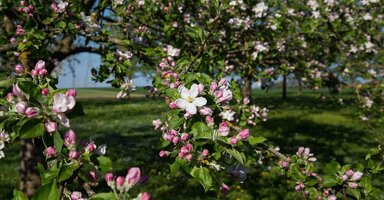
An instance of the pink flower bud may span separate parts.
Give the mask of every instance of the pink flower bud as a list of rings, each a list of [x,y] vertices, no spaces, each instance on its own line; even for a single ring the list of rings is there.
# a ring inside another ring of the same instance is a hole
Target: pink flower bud
[[[187,141],[189,139],[189,135],[187,133],[183,133],[181,136],[181,140],[183,141]]]
[[[75,89],[70,89],[66,92],[66,96],[69,96],[76,97],[77,93]]]
[[[214,119],[212,117],[208,116],[206,116],[205,121],[206,119],[206,123],[210,126],[213,126],[214,122]]]
[[[45,69],[45,61],[41,60],[39,60],[35,65],[35,69],[39,71],[43,69]]]
[[[250,135],[249,130],[250,129],[245,129],[241,131],[240,131],[238,135],[242,140],[246,140],[249,136]]]
[[[354,172],[353,170],[349,169],[345,174],[350,177],[353,176]]]
[[[117,186],[117,188],[121,190],[123,188],[125,180],[125,178],[121,176],[119,176],[119,178],[118,176],[116,180]]]
[[[48,88],[44,88],[44,90],[43,88],[41,93],[43,96],[47,96],[49,92],[49,89]]]
[[[230,187],[227,185],[223,183],[222,182],[220,189],[222,193],[226,195],[227,194],[230,192]]]
[[[218,86],[216,82],[212,82],[210,86],[210,91],[213,92],[216,90]]]
[[[301,155],[304,151],[305,148],[304,147],[300,147],[296,153],[297,155]]]
[[[180,151],[182,154],[186,154],[189,153],[189,149],[185,146],[181,147]]]
[[[303,183],[299,183],[301,184],[298,184],[295,186],[295,190],[298,191],[303,190],[305,187]]]
[[[342,178],[343,181],[345,181],[349,178],[348,177],[347,175],[343,175]]]
[[[129,169],[126,178],[125,178],[129,186],[130,185],[135,185],[139,180],[141,175],[140,170],[140,169],[136,167],[133,167]]]
[[[26,110],[28,107],[28,103],[23,101],[19,102],[18,102],[15,107],[16,107],[16,109],[18,112],[19,113],[24,115],[26,111]]]
[[[14,97],[13,93],[9,93],[6,95],[6,99],[8,103],[9,102],[13,101]]]
[[[227,82],[228,81],[224,78],[221,78],[220,82],[219,80],[219,86],[222,86],[226,84]]]
[[[219,134],[222,136],[227,136],[229,133],[230,129],[227,123],[226,122],[222,122],[219,126]]]
[[[75,191],[71,193],[71,200],[81,200],[82,198],[81,199],[82,195],[81,192]]]
[[[352,189],[358,188],[356,187],[358,186],[357,183],[353,182],[348,182],[349,187]]]
[[[49,158],[50,157],[54,156],[56,153],[56,149],[55,148],[51,146],[51,147],[46,148],[44,151],[45,156]]]
[[[76,160],[79,158],[80,154],[80,153],[74,150],[71,150],[69,153],[69,158]]]
[[[89,177],[90,177],[92,181],[96,182],[97,180],[97,175],[96,171],[90,171],[89,173]]]
[[[331,195],[326,199],[329,200],[336,200],[337,199],[335,195]]]
[[[212,116],[213,112],[209,107],[202,107],[204,108],[200,109],[200,111],[199,111],[201,115],[208,116]]]
[[[31,70],[31,75],[32,77],[36,77],[39,73],[39,71],[35,69]]]
[[[170,153],[170,152],[162,150],[159,152],[159,156],[162,157],[168,157]]]
[[[34,107],[28,107],[25,111],[25,116],[28,118],[32,118],[36,117],[39,113],[39,109]]]
[[[141,195],[140,200],[150,200],[150,196],[149,193],[145,192],[144,191]]]
[[[20,5],[23,6],[27,5],[26,4],[26,2],[24,1],[20,1]]]
[[[202,84],[198,84],[198,92],[201,93],[204,91],[204,85]]]
[[[47,75],[48,73],[46,69],[42,69],[39,71],[39,75],[43,76],[43,77]]]
[[[180,138],[177,136],[175,136],[175,138],[174,136],[172,140],[173,144],[177,145],[176,144],[179,142]]]
[[[51,8],[54,12],[58,12],[59,9],[58,8],[56,3],[54,2],[51,4]]]
[[[237,139],[235,137],[231,137],[230,139],[229,137],[229,144],[234,145],[237,143]]]
[[[191,161],[193,156],[191,155],[193,154],[188,154],[183,158],[187,161]]]
[[[76,24],[75,27],[78,31],[79,30],[81,29],[81,25],[80,24]]]
[[[70,147],[72,145],[76,143],[76,139],[77,139],[76,135],[74,131],[70,129],[70,130],[65,133],[64,137],[65,145],[66,147]]]
[[[170,108],[173,109],[174,109],[178,108],[177,104],[175,103],[177,102],[171,102],[169,105]]]
[[[200,154],[204,157],[205,157],[209,155],[209,151],[207,149],[203,149],[202,153]]]
[[[13,84],[12,92],[14,96],[21,97],[19,98],[24,98],[25,96],[24,92],[21,90],[17,84]]]
[[[58,123],[54,122],[49,122],[45,123],[45,129],[48,133],[52,133],[56,131],[57,129],[58,131]]]
[[[105,175],[105,179],[109,187],[110,186],[111,187],[113,185],[114,181],[114,177],[112,173],[108,173]]]
[[[15,69],[16,73],[21,74],[23,73],[24,69],[24,68],[21,64],[17,64],[15,67]]]
[[[90,143],[86,146],[85,151],[92,153],[90,152],[93,152],[95,150],[96,146],[94,143]]]

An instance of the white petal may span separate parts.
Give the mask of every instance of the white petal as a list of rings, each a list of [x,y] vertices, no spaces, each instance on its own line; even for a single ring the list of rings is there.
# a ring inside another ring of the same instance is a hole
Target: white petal
[[[69,110],[73,109],[76,103],[75,98],[72,96],[66,97],[67,99],[67,106]]]
[[[5,145],[3,141],[0,141],[0,150],[4,148]]]
[[[185,99],[186,99],[190,97],[190,93],[188,89],[184,87],[182,87],[180,93],[182,98]]]
[[[64,126],[68,128],[70,127],[69,120],[63,113],[59,113],[58,116],[59,120],[60,118],[60,123]]]
[[[198,85],[197,84],[193,84],[191,87],[191,89],[189,91],[192,98],[196,98],[199,92],[198,91]]]
[[[186,111],[190,114],[193,115],[197,113],[197,109],[195,105],[192,103],[188,103],[186,107]]]
[[[4,152],[0,150],[0,159],[4,157],[5,157],[5,156]]]
[[[188,103],[188,101],[184,99],[179,98],[179,100],[178,98],[175,102],[178,107],[182,109],[185,109]]]
[[[199,98],[195,98],[193,102],[193,104],[199,107],[206,105],[207,101],[204,97],[197,97]]]

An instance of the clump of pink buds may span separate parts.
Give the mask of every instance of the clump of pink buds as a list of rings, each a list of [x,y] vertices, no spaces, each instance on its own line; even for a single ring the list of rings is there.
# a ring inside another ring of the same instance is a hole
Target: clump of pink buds
[[[44,155],[48,158],[53,157],[56,153],[56,149],[55,148],[51,146],[52,147],[47,147],[44,151]]]
[[[35,68],[31,71],[31,76],[34,77],[38,76],[45,77],[48,73],[48,72],[45,68],[46,66],[45,61],[41,60],[40,60],[35,64]]]

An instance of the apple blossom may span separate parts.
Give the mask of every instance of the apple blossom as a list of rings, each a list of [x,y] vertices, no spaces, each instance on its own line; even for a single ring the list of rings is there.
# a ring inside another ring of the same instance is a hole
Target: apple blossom
[[[150,200],[150,196],[148,192],[144,192],[140,194],[140,200]]]
[[[227,136],[229,134],[230,128],[226,122],[221,122],[223,123],[220,123],[219,127],[219,131],[218,129],[220,135],[223,136]]]
[[[230,187],[227,185],[223,183],[222,182],[220,189],[223,194],[228,194],[230,191]]]
[[[67,131],[64,136],[64,142],[65,146],[69,148],[70,147],[75,144],[77,139],[76,135],[74,131],[70,129],[70,130]]]
[[[56,153],[56,149],[55,148],[51,146],[51,147],[46,148],[44,151],[45,156],[49,158],[55,155]]]
[[[90,143],[86,146],[85,151],[91,153],[96,149],[96,145],[92,142]]]
[[[90,171],[89,173],[89,177],[90,177],[92,181],[96,182],[97,180],[97,175],[96,171]]]
[[[72,159],[77,160],[79,158],[80,154],[78,151],[72,150],[69,152],[69,158]]]
[[[21,74],[22,72],[23,74],[24,68],[21,64],[17,64],[15,67],[15,69],[16,73]]]
[[[14,96],[21,97],[19,98],[24,98],[25,96],[24,92],[19,88],[18,84],[13,84],[12,92]]]
[[[82,193],[77,191],[73,191],[71,194],[71,200],[83,200],[82,195]]]
[[[209,107],[203,107],[203,108],[199,110],[200,114],[206,116],[212,116],[213,112]]]
[[[221,116],[223,120],[233,121],[234,119],[235,112],[231,110],[226,110],[222,112],[219,114]]]
[[[203,149],[202,153],[200,154],[204,157],[205,157],[209,155],[209,151],[207,149]]]
[[[61,93],[57,93],[56,95],[55,93],[53,104],[53,111],[57,113],[64,113],[73,109],[76,103],[76,102],[73,96],[68,96]]]
[[[112,187],[114,184],[114,177],[112,173],[108,173],[105,175],[105,179],[109,187]]]
[[[229,144],[235,145],[237,142],[237,141],[236,137],[232,137],[230,138],[229,139]]]
[[[18,102],[15,106],[16,108],[16,109],[18,112],[19,113],[24,115],[26,111],[26,110],[28,107],[28,103],[23,101]]]
[[[206,119],[206,123],[210,126],[213,126],[214,124],[214,119],[212,117],[208,116],[206,116],[205,121]]]
[[[135,185],[139,180],[141,176],[140,169],[136,167],[133,167],[129,169],[127,175],[125,179],[127,181],[128,185]]]
[[[48,133],[52,133],[56,131],[57,129],[58,131],[58,126],[57,122],[52,122],[50,121],[44,124],[45,125],[45,129]]]
[[[162,157],[168,157],[170,154],[170,152],[162,150],[159,152],[159,156]]]
[[[159,119],[155,120],[152,121],[153,126],[155,126],[155,130],[159,128],[162,124],[161,120]]]
[[[351,178],[351,181],[359,181],[361,178],[363,174],[363,173],[358,171],[354,173]]]
[[[118,176],[116,179],[116,183],[118,191],[119,190],[123,190],[124,189],[124,185],[125,179],[123,176]]]
[[[197,97],[198,95],[198,85],[194,83],[189,91],[186,87],[182,86],[179,87],[179,93],[181,94],[181,98],[180,98],[175,101],[178,107],[187,111],[187,113],[193,115],[197,113],[197,107],[201,107],[205,105],[207,102],[207,100],[203,97]]]
[[[187,141],[189,139],[189,135],[186,133],[182,133],[181,138],[182,141]]]
[[[25,111],[25,116],[28,118],[35,118],[39,113],[39,109],[35,107],[28,107]]]
[[[241,139],[245,140],[249,137],[250,131],[249,133],[249,129],[243,129],[245,130],[240,131],[238,135]]]

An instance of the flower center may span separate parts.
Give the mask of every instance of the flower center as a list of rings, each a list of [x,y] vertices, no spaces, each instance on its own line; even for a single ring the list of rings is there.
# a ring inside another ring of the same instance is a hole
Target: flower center
[[[190,95],[186,100],[190,103],[194,102],[193,101],[193,99]]]

